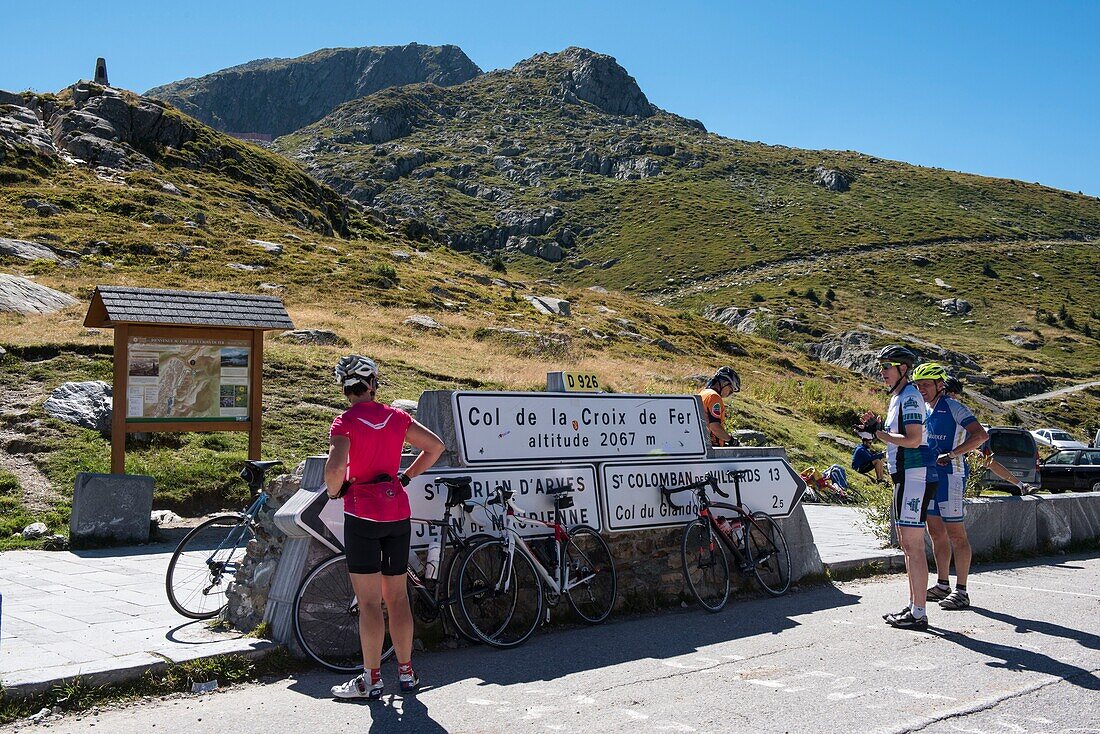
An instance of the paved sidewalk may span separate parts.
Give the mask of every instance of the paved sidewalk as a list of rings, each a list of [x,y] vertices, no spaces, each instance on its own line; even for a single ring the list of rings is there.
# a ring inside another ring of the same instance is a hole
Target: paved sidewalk
[[[882,541],[875,536],[867,526],[866,514],[863,510],[853,507],[811,504],[802,504],[810,525],[817,548],[825,567],[833,572],[848,570],[871,564],[882,564],[887,568],[904,568],[904,558],[900,549],[882,547]]]
[[[252,652],[271,648],[273,643],[208,629],[207,622],[189,620],[176,613],[167,602],[164,584],[165,571],[175,543],[73,552],[11,551],[0,554],[0,593],[3,597],[0,625],[0,680],[8,691],[35,692],[63,679],[79,675],[93,684],[132,678],[146,670],[192,659],[231,652]]]

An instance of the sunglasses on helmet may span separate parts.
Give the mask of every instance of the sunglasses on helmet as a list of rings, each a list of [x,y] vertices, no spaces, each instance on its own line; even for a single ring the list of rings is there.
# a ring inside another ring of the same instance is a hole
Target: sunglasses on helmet
[[[879,363],[880,369],[887,369],[893,367],[898,367],[903,363],[895,361],[880,361]]]

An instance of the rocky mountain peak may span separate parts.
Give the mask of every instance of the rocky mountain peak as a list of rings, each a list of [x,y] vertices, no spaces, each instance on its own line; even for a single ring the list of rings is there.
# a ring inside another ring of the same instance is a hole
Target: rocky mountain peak
[[[655,110],[632,76],[611,56],[578,47],[570,47],[558,53],[541,53],[519,63],[512,70],[519,76],[541,76],[549,74],[559,80],[567,100],[571,97],[592,104],[601,110],[610,114],[643,117],[654,115]]]
[[[464,82],[480,75],[482,71],[455,45],[431,46],[412,43],[402,46],[323,49],[294,59],[275,58],[253,61],[197,78],[189,78],[149,90],[146,95],[166,101],[191,116],[221,131],[240,135],[251,134],[263,138],[290,133],[323,118],[339,105],[390,87],[426,82],[446,87]]]

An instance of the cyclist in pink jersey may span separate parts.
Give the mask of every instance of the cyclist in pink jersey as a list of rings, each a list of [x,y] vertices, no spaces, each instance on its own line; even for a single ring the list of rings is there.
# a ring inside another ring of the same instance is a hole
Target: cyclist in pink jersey
[[[406,693],[415,691],[420,682],[411,665],[413,622],[406,586],[406,575],[411,536],[410,507],[405,489],[410,479],[431,468],[445,449],[439,437],[403,411],[375,401],[379,373],[376,364],[366,357],[352,355],[342,358],[335,368],[336,378],[352,406],[333,421],[330,433],[330,447],[325,469],[326,489],[331,500],[343,497],[345,517],[344,541],[347,566],[359,605],[359,624],[364,672],[346,683],[331,688],[333,697],[379,699],[384,691],[379,667],[385,631],[382,601],[388,610],[390,634],[397,656],[400,690]],[[421,452],[405,472],[399,471],[402,446],[407,441]]]

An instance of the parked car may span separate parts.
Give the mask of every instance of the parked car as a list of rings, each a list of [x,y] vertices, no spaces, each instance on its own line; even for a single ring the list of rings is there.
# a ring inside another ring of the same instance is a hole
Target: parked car
[[[1051,492],[1078,491],[1093,491],[1100,492],[1100,449],[1062,449],[1053,454],[1042,463],[1041,472],[1042,488]]]
[[[1037,486],[1040,484],[1039,455],[1035,439],[1032,434],[1023,428],[1011,427],[988,427],[989,439],[986,445],[991,451],[995,459],[1024,483]],[[987,470],[983,480],[987,486],[1017,494],[1018,488]]]
[[[1058,449],[1069,448],[1088,448],[1087,445],[1073,438],[1071,434],[1064,430],[1055,428],[1043,428],[1031,431],[1031,433],[1036,441],[1046,446]]]

